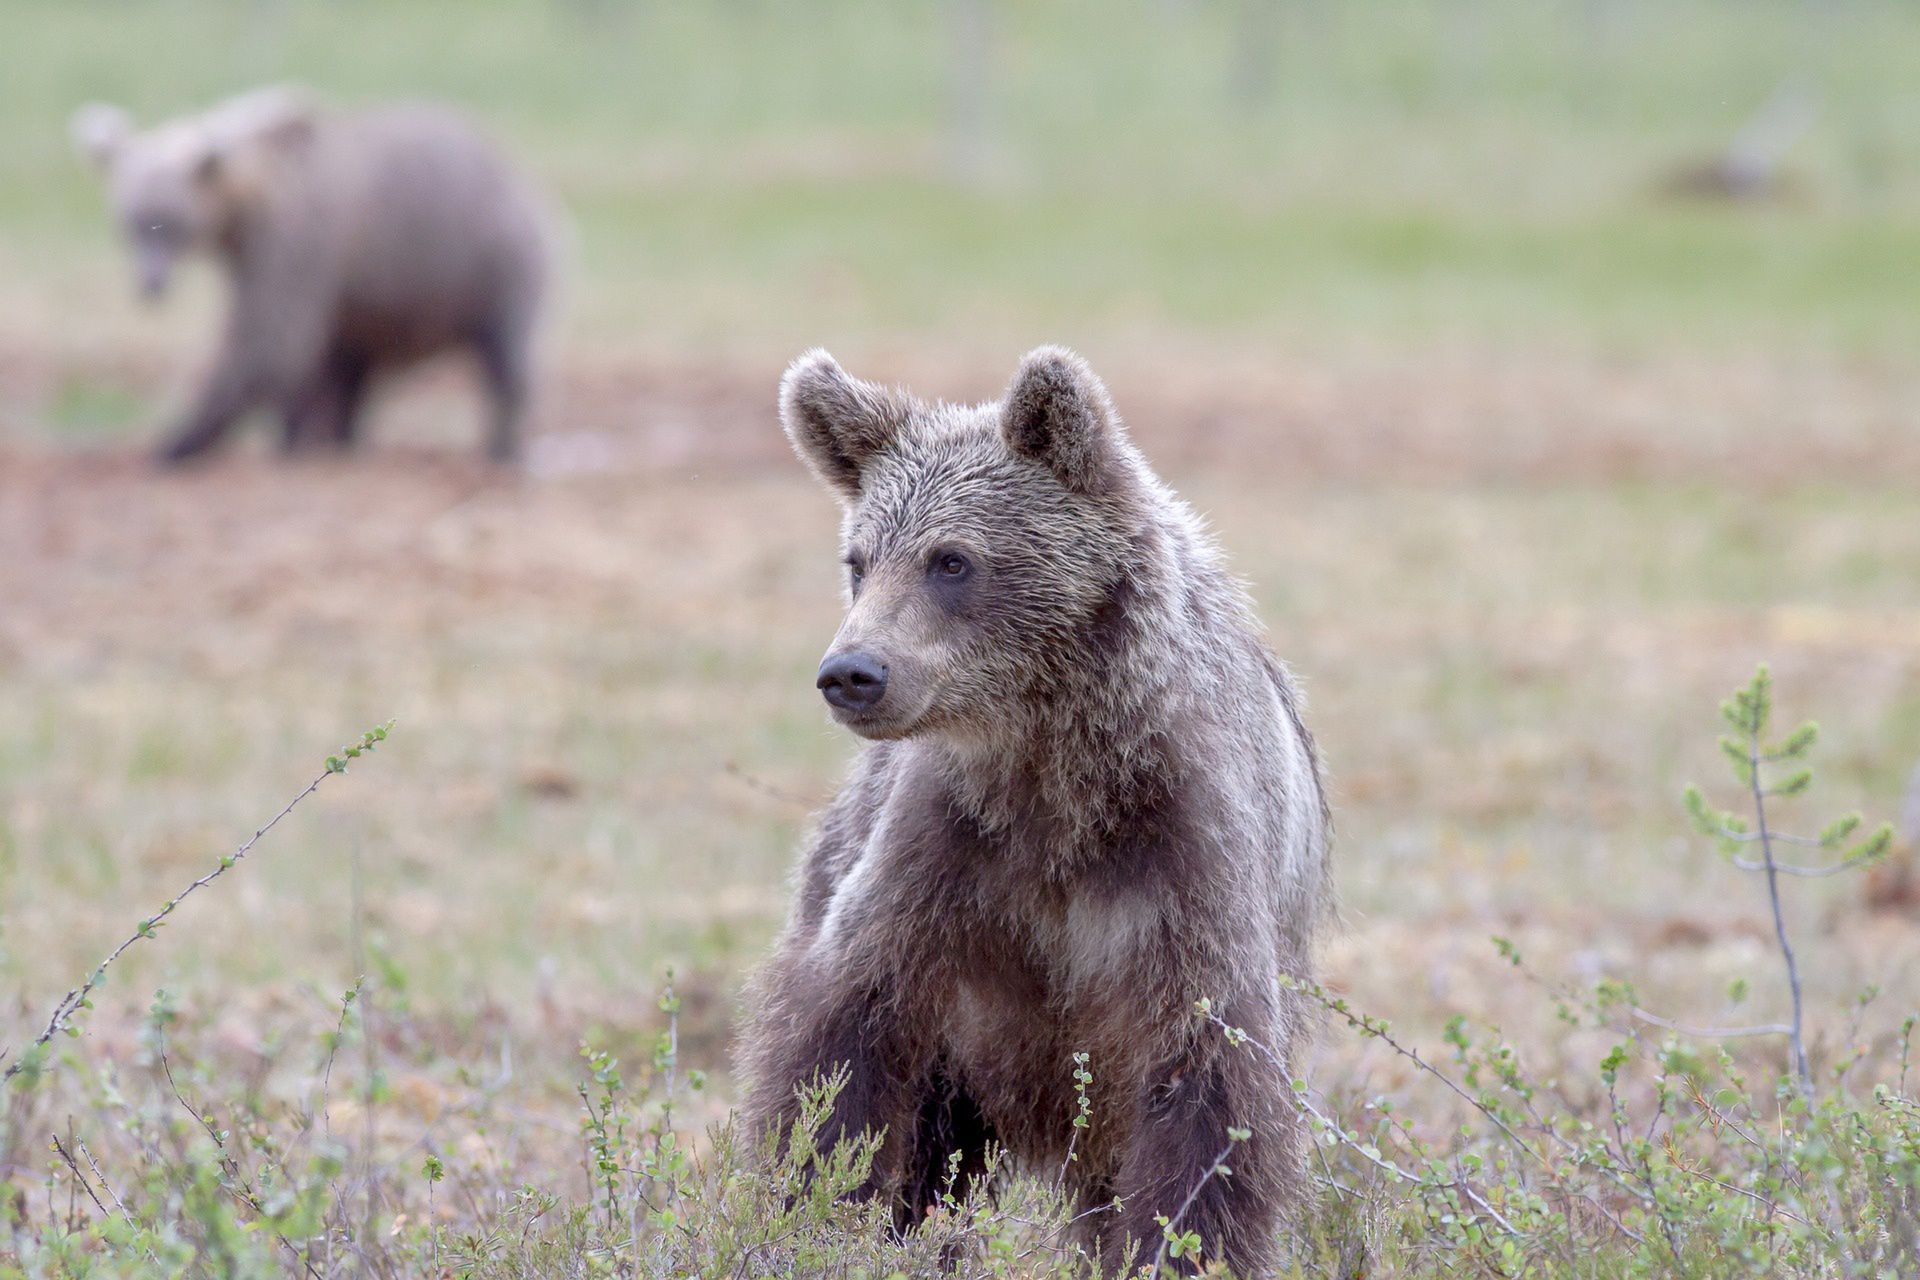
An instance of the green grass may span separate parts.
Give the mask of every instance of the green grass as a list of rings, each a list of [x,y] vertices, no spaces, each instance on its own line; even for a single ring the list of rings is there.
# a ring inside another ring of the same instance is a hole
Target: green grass
[[[65,149],[64,118],[83,99],[112,97],[153,120],[262,80],[298,78],[346,101],[425,93],[464,102],[492,122],[559,191],[581,229],[580,341],[644,332],[658,346],[746,348],[920,333],[967,341],[988,324],[1089,339],[1177,327],[1241,347],[1281,339],[1595,336],[1626,344],[1753,341],[1890,350],[1912,343],[1920,254],[1920,18],[1890,2],[1828,7],[1723,0],[1282,6],[1270,89],[1253,100],[1232,89],[1239,20],[1234,5],[1045,3],[996,9],[987,84],[987,170],[961,182],[948,165],[952,38],[937,5],[837,4],[229,4],[15,4],[2,9],[12,57],[0,100],[0,221],[18,291],[50,290],[75,269],[105,270],[113,253],[92,180]],[[1775,207],[1688,206],[1657,194],[1674,167],[1710,155],[1785,77],[1820,94],[1819,120],[1790,160],[1795,198]]]
[[[581,1041],[627,1059],[635,1116],[663,1123],[652,1072],[661,975],[676,970],[683,1066],[714,1073],[675,1117],[707,1172],[662,1177],[714,1243],[736,1198],[776,1235],[763,1178],[706,1145],[735,1095],[725,1046],[741,977],[780,922],[795,844],[853,748],[821,715],[809,676],[838,618],[833,507],[781,448],[770,401],[782,359],[826,342],[856,369],[967,397],[991,396],[1026,345],[1064,339],[1088,350],[1159,468],[1208,515],[1306,689],[1335,788],[1343,927],[1328,943],[1327,976],[1438,1062],[1454,1014],[1501,1028],[1569,1122],[1607,1117],[1594,1072],[1615,1032],[1590,1018],[1574,1031],[1483,942],[1511,936],[1548,980],[1632,979],[1649,1006],[1709,1021],[1744,977],[1755,1021],[1781,1009],[1763,902],[1687,833],[1680,786],[1722,777],[1711,708],[1762,657],[1777,671],[1785,716],[1822,715],[1822,806],[1893,816],[1920,748],[1912,410],[1920,369],[1920,14],[1889,1],[1605,0],[1283,3],[1270,92],[1251,102],[1233,90],[1241,6],[1210,0],[996,3],[986,164],[974,175],[951,164],[948,11],[934,3],[0,1],[0,985],[14,993],[0,1048],[18,1048],[113,942],[257,826],[342,738],[397,715],[395,734],[113,970],[53,1081],[0,1114],[0,1211],[0,1275],[108,1274],[105,1228],[44,1142],[68,1117],[155,1229],[114,1254],[133,1275],[189,1237],[204,1270],[273,1273],[286,1259],[158,1071],[157,988],[186,1095],[214,1109],[247,1158],[324,1194],[327,1240],[381,1240],[372,1274],[423,1274],[453,1253],[480,1275],[549,1275],[633,1249],[582,1178]],[[157,479],[129,455],[151,430],[163,376],[210,340],[217,293],[203,273],[162,313],[136,310],[95,179],[68,152],[63,123],[76,103],[106,96],[153,120],[278,77],[351,101],[430,93],[475,109],[561,194],[579,238],[541,443],[604,445],[608,467],[495,483],[467,464],[471,403],[434,385],[381,406],[373,451],[345,462],[281,467],[240,450],[202,473]],[[1916,958],[1909,891],[1842,878],[1793,886],[1821,1064],[1864,1044],[1858,1096],[1894,1073]],[[1791,197],[1752,207],[1675,203],[1657,192],[1676,165],[1707,155],[1788,75],[1821,94],[1819,123],[1793,155]],[[1377,1096],[1403,1098],[1421,1140],[1502,1158],[1485,1125],[1379,1045],[1328,1034],[1306,1069],[1357,1124]],[[1445,1273],[1441,1228],[1347,1162],[1367,1210],[1327,1198],[1305,1237],[1334,1256],[1365,1242],[1382,1275]],[[800,1238],[914,1276],[938,1261],[854,1210],[816,1204]],[[1911,1141],[1903,1111],[1839,1108],[1826,1134]],[[1754,1116],[1768,1111],[1777,1045],[1741,1042]],[[1709,1124],[1685,1155],[1742,1178],[1767,1174],[1714,1148]],[[334,1026],[345,1025],[326,1136],[314,1135]],[[428,1151],[447,1162],[431,1233],[421,1166]],[[1740,1268],[1697,1235],[1688,1275]],[[302,1156],[352,1158],[344,1174],[282,1160],[290,1139]],[[1852,1031],[1849,1004],[1870,982],[1887,992]],[[1651,1058],[1638,1059],[1629,1101],[1645,1119]],[[1662,1167],[1673,1196],[1704,1194],[1679,1163]],[[339,993],[365,974],[362,1003],[342,1022]],[[1034,1228],[989,1215],[1023,1249]]]

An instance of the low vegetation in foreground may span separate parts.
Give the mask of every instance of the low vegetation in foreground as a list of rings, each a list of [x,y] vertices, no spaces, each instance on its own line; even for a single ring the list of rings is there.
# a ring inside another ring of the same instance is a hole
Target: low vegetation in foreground
[[[817,1150],[804,1119],[782,1155],[756,1145],[704,1102],[707,1080],[680,1063],[680,1000],[668,975],[657,1032],[636,1058],[582,1046],[574,1132],[521,1124],[510,1061],[456,1062],[438,1141],[395,1144],[379,1113],[407,1109],[384,1065],[392,1055],[433,1058],[436,1030],[409,1012],[404,973],[377,965],[308,1030],[245,1063],[223,1046],[216,1011],[190,1011],[159,991],[131,1052],[106,1058],[79,1037],[95,992],[126,949],[155,944],[187,896],[214,891],[294,807],[387,739],[385,724],[325,761],[324,770],[245,843],[144,920],[53,1011],[37,1040],[9,1050],[3,1142],[16,1169],[26,1147],[45,1146],[44,1177],[14,1180],[5,1203],[0,1275],[28,1277],[192,1275],[423,1276],[1076,1276],[1208,1271],[1207,1244],[1175,1217],[1133,1259],[1086,1258],[1064,1241],[1072,1215],[1112,1209],[1066,1203],[1055,1171],[1002,1169],[998,1195],[951,1196],[918,1230],[896,1237],[884,1207],[851,1199],[875,1150],[872,1139]],[[1848,814],[1805,833],[1784,826],[1812,787],[1813,724],[1774,736],[1771,679],[1764,668],[1723,706],[1730,806],[1690,788],[1684,805],[1703,843],[1758,881],[1775,925],[1772,971],[1735,983],[1727,1004],[1788,1008],[1780,1020],[1711,1027],[1643,1008],[1632,984],[1612,978],[1581,988],[1533,971],[1511,941],[1491,939],[1516,984],[1533,985],[1572,1041],[1594,1045],[1585,1073],[1543,1074],[1494,1027],[1459,1013],[1432,1049],[1320,986],[1307,991],[1326,1013],[1326,1037],[1368,1041],[1413,1070],[1413,1088],[1375,1093],[1364,1079],[1296,1077],[1295,1102],[1313,1133],[1313,1196],[1290,1235],[1288,1275],[1901,1276],[1920,1266],[1920,1103],[1909,1083],[1915,1013],[1881,1008],[1876,990],[1860,992],[1844,1043],[1809,1051],[1801,974],[1821,958],[1795,950],[1782,904],[1794,881],[1846,873],[1882,859],[1894,835]],[[1271,1054],[1201,992],[1193,1010],[1246,1053]],[[1234,1146],[1258,1139],[1231,1129],[1210,1177],[1231,1177]],[[841,1080],[819,1081],[806,1114],[821,1118]],[[1083,1098],[1099,1063],[1070,1063]],[[1102,1122],[1084,1104],[1075,1128]]]
[[[1699,774],[1688,711],[1765,652],[1838,742],[1822,785],[1850,805],[1889,809],[1920,753],[1915,519],[1915,9],[1892,0],[997,5],[977,136],[951,87],[969,83],[945,5],[0,3],[0,1276],[1032,1276],[1078,1267],[1047,1170],[1009,1171],[994,1203],[955,1204],[904,1243],[835,1191],[858,1182],[863,1152],[807,1153],[768,1176],[728,1127],[727,1024],[739,975],[778,922],[793,841],[846,745],[821,727],[810,679],[833,629],[831,520],[791,466],[772,421],[770,370],[807,345],[864,343],[943,395],[988,395],[1013,346],[1063,339],[1132,374],[1115,392],[1149,453],[1219,526],[1313,701],[1339,804],[1346,929],[1328,953],[1325,1027],[1302,1075],[1317,1192],[1289,1239],[1299,1275],[1902,1276],[1915,1274],[1915,1086],[1908,1079],[1919,887],[1861,828],[1831,846],[1766,846],[1734,725],[1736,773],[1675,807],[1669,779]],[[138,308],[94,176],[69,152],[70,110],[90,96],[125,101],[144,121],[281,79],[344,101],[445,97],[469,107],[553,187],[579,234],[568,326],[531,480],[489,485],[444,452],[471,451],[467,388],[431,380],[382,413],[366,465],[283,469],[238,449],[222,466],[166,485],[131,460],[214,331],[212,280],[154,315]],[[1671,180],[1721,151],[1782,87],[1818,100],[1805,136],[1785,155],[1777,189],[1758,200],[1676,192]],[[308,780],[291,764],[340,730],[398,712],[402,723],[224,868],[217,857]],[[1819,844],[1794,760],[1764,761],[1768,831]],[[1206,1265],[1172,1221],[1139,1261]],[[1274,11],[1269,76],[1242,23]]]

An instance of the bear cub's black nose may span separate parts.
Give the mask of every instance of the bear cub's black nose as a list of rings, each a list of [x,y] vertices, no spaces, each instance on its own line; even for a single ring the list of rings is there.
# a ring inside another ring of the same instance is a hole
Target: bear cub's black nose
[[[868,654],[856,651],[829,656],[820,667],[816,683],[830,705],[841,710],[860,711],[872,708],[884,695],[887,685],[888,667]]]

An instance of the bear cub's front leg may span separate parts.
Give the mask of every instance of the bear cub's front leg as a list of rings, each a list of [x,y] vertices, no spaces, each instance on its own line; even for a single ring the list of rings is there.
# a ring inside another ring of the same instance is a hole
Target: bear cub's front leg
[[[917,1077],[894,1018],[877,992],[812,991],[804,975],[789,973],[786,989],[773,993],[773,1009],[750,1051],[749,1073],[753,1081],[746,1108],[749,1131],[760,1141],[772,1140],[781,1155],[787,1152],[794,1126],[802,1117],[802,1093],[816,1085],[836,1078],[842,1082],[812,1136],[815,1150],[824,1155],[844,1140],[870,1135],[884,1137],[868,1177],[855,1194],[863,1199],[895,1186],[918,1100],[910,1086]]]

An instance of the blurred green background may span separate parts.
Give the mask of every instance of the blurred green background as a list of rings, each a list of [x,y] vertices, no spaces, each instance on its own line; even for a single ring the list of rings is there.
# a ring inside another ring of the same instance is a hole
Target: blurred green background
[[[1234,345],[1453,336],[1597,339],[1616,344],[1772,342],[1897,351],[1913,341],[1920,273],[1920,10],[1881,0],[1378,0],[1165,0],[897,3],[388,0],[7,4],[0,5],[0,263],[16,319],[52,293],[121,306],[96,183],[68,150],[64,120],[80,101],[105,97],[153,121],[264,81],[299,80],[345,102],[424,94],[465,103],[550,181],[574,216],[579,240],[571,341],[591,347],[645,342],[665,350],[784,349],[830,337],[968,336],[995,325],[1080,340],[1178,331]],[[1771,99],[1806,125],[1783,127],[1769,190],[1741,201],[1687,193]]]

